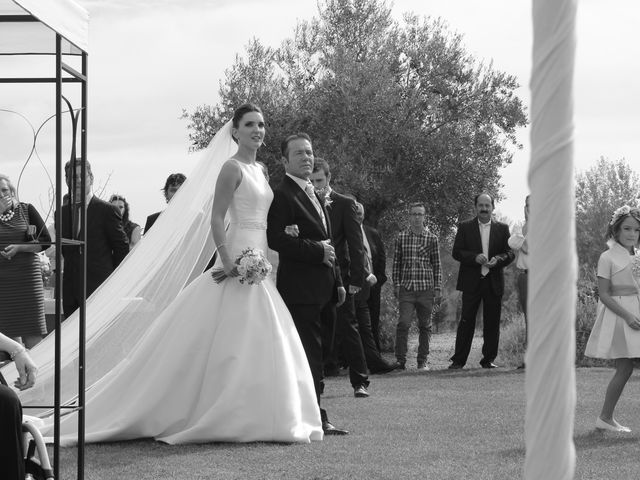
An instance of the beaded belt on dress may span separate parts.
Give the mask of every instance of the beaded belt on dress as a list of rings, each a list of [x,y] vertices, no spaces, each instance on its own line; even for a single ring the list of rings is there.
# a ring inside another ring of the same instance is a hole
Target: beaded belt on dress
[[[231,222],[230,225],[240,229],[251,230],[267,230],[267,222]]]

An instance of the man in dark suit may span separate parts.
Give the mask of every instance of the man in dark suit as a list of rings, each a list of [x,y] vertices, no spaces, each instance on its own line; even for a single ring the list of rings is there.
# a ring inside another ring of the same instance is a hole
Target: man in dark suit
[[[364,351],[367,365],[370,373],[375,374],[381,374],[388,373],[400,367],[398,362],[390,363],[382,357],[379,346],[377,344],[373,334],[371,314],[369,306],[369,301],[372,289],[378,284],[378,279],[374,272],[371,242],[369,240],[363,226],[364,214],[364,206],[360,203],[356,201],[356,218],[361,228],[363,234],[365,281],[362,288],[354,297],[356,318],[357,318],[358,328]]]
[[[86,288],[86,297],[90,296],[107,278],[121,262],[129,252],[128,238],[123,228],[121,215],[117,207],[94,196],[92,192],[93,176],[89,162],[86,162],[86,246],[66,245],[61,248],[64,259],[63,282],[63,311],[66,319],[81,305],[83,297],[82,285],[83,259],[85,252],[87,257]],[[62,206],[62,219],[61,234],[64,239],[84,239],[84,232],[81,228],[81,194],[80,190],[81,168],[80,160],[76,159],[73,167],[69,161],[65,166],[65,176],[67,184],[71,190],[70,202]]]
[[[493,220],[494,200],[487,192],[475,196],[474,203],[477,216],[459,224],[453,247],[452,257],[460,263],[457,285],[457,289],[462,291],[462,311],[456,337],[455,352],[451,359],[450,369],[460,369],[465,365],[470,351],[475,329],[476,316],[481,301],[483,305],[483,338],[482,359],[480,363],[483,368],[496,368],[494,361],[498,352],[501,307],[504,288],[504,267],[513,261],[514,255],[508,244],[509,228],[506,224]]]
[[[269,247],[280,254],[277,275],[277,287],[292,316],[309,362],[319,406],[323,373],[323,312],[344,300],[345,293],[335,266],[336,256],[331,240],[331,224],[309,180],[313,167],[314,159],[311,141],[308,135],[301,133],[286,138],[281,145],[282,157],[286,175],[274,192],[274,198],[268,214],[267,236]],[[347,434],[347,431],[337,428],[329,422],[326,411],[321,408],[322,427],[326,435]]]
[[[372,334],[377,347],[380,351],[380,333],[379,329],[380,323],[381,297],[381,292],[382,286],[387,282],[386,269],[386,253],[384,244],[378,231],[372,227],[363,223],[362,226],[370,251],[372,272],[376,279],[376,283],[370,287],[369,297],[367,302],[370,314]],[[362,214],[364,218],[364,208]]]
[[[186,180],[186,176],[181,173],[175,173],[168,176],[165,182],[164,188],[162,190],[167,204]],[[147,217],[143,233],[146,234],[151,228],[162,212],[162,211],[150,215]]]
[[[366,356],[358,325],[355,308],[355,296],[363,287],[365,282],[364,251],[362,231],[357,220],[357,212],[355,200],[332,189],[330,185],[331,174],[329,164],[323,159],[317,158],[310,179],[324,204],[329,215],[338,266],[339,266],[343,284],[347,290],[346,300],[337,310],[336,336],[333,357],[340,351],[349,367],[350,382],[354,390],[354,397],[365,398],[369,396],[367,389],[369,385]]]

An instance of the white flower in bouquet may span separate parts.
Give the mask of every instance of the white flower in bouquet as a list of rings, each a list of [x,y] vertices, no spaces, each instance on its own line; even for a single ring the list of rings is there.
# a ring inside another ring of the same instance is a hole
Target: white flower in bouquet
[[[238,279],[242,284],[246,283],[250,285],[256,285],[262,282],[272,271],[272,266],[265,256],[262,250],[250,247],[248,247],[238,256],[235,262],[238,273]],[[222,269],[213,269],[211,274],[215,281],[219,283],[228,277]]]
[[[240,275],[239,281],[242,283],[247,283],[252,285],[261,283],[270,273],[272,269],[270,262],[266,258],[264,254],[261,250],[252,248],[246,248],[236,261],[238,271]]]

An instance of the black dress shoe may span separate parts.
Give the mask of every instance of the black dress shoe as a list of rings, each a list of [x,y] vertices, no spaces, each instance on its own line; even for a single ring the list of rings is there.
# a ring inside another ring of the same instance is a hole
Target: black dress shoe
[[[369,372],[372,374],[385,374],[400,368],[400,364],[397,362],[393,363],[387,363],[382,366],[382,367],[372,371]]]
[[[464,365],[457,363],[453,363],[449,365],[448,369],[462,369]]]
[[[334,426],[328,421],[323,421],[322,423],[322,427],[325,435],[347,435],[349,432],[346,430],[340,429]]]
[[[484,362],[486,363],[481,363],[481,367],[487,369],[493,369],[498,368],[500,367],[492,362]]]

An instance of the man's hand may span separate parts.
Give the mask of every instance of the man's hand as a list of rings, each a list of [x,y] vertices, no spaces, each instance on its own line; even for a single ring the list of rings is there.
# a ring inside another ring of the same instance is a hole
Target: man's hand
[[[375,275],[371,273],[371,274],[368,275],[366,279],[367,283],[371,286],[375,285],[377,283],[377,279]]]
[[[354,295],[358,293],[361,289],[362,288],[354,285],[349,285],[349,294]]]
[[[441,290],[439,289],[435,289],[434,292],[434,305],[438,305],[440,304],[442,299]]]
[[[483,253],[476,255],[475,260],[476,262],[481,265],[485,265],[487,262],[488,261],[486,256]]]
[[[494,256],[485,264],[486,267],[491,268],[495,267],[496,266],[498,262],[498,258]]]
[[[14,360],[16,368],[19,374],[19,378],[14,382],[14,386],[20,390],[24,390],[30,388],[35,384],[37,372],[37,368],[26,349],[15,356]]]
[[[337,302],[336,306],[340,306],[345,302],[346,298],[346,291],[344,287],[340,286],[341,287],[337,287],[338,302]]]
[[[323,263],[329,267],[333,267],[335,263],[335,249],[331,244],[329,239],[321,241],[324,251]]]

